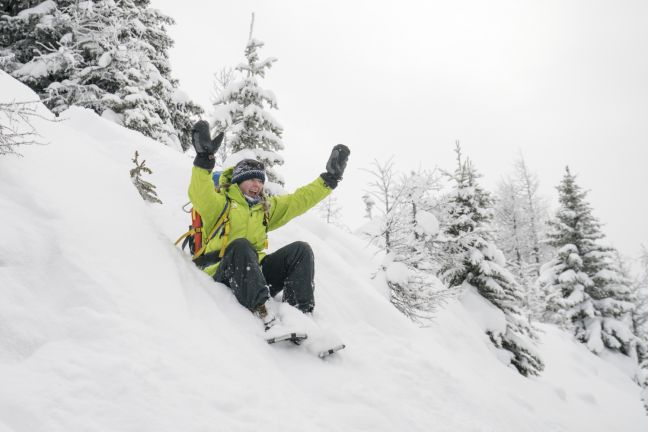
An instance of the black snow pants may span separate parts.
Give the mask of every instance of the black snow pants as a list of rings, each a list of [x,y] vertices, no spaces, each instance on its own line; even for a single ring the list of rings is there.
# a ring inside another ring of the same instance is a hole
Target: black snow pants
[[[287,302],[304,312],[311,312],[314,307],[314,257],[311,247],[305,242],[294,242],[266,256],[259,266],[257,251],[247,239],[240,238],[233,241],[228,245],[215,275],[214,280],[230,287],[238,300],[242,305],[251,310],[264,303],[270,296],[274,297],[278,293],[283,290],[283,301]]]

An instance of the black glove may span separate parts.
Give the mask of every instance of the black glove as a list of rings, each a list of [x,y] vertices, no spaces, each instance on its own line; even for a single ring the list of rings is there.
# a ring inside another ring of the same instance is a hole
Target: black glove
[[[201,120],[194,125],[192,129],[192,142],[197,154],[194,163],[195,166],[206,169],[210,171],[213,169],[215,164],[214,155],[222,143],[224,136],[223,132],[220,133],[212,140],[210,136],[209,126],[208,122]]]
[[[321,174],[322,178],[331,189],[334,189],[342,178],[344,171],[345,170],[350,152],[349,148],[342,144],[338,144],[333,149],[326,166],[326,172]]]

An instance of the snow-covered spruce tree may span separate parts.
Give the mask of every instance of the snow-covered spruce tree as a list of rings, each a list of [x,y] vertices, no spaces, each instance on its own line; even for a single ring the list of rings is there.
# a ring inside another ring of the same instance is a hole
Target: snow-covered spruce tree
[[[258,49],[264,46],[263,42],[252,38],[252,28],[249,39],[245,49],[246,62],[238,65],[235,69],[242,75],[241,79],[230,82],[218,95],[213,106],[214,114],[211,122],[217,131],[226,131],[227,141],[231,154],[247,149],[253,150],[257,159],[265,164],[269,181],[284,185],[283,177],[278,173],[274,167],[283,164],[283,157],[276,152],[283,150],[284,146],[281,139],[283,128],[268,110],[278,108],[274,93],[261,87],[259,81],[277,60],[276,58],[259,59]]]
[[[5,0],[0,3],[0,11],[4,14],[15,16],[21,11],[25,9],[31,8],[45,2],[42,0]]]
[[[61,12],[61,8],[71,5],[72,1],[58,1],[18,0],[0,3],[0,68],[6,72],[11,73],[28,63],[35,57],[52,50],[66,34],[70,25],[68,16]],[[56,75],[55,66],[43,63],[40,71],[35,71],[42,75]],[[75,63],[77,59],[62,56],[61,60]],[[41,83],[40,88],[45,88]]]
[[[537,338],[520,306],[522,302],[520,288],[512,273],[506,269],[506,260],[503,254],[494,243],[491,227],[493,201],[489,193],[480,187],[477,181],[479,175],[469,160],[463,161],[460,146],[456,143],[457,167],[453,173],[447,173],[452,183],[452,191],[447,198],[446,209],[446,217],[447,223],[443,230],[444,251],[443,260],[439,275],[449,286],[476,292],[503,314],[502,325],[497,326],[488,324],[485,330],[493,343],[513,366],[524,376],[537,375],[543,370],[544,366],[533,341]]]
[[[639,364],[639,352],[646,352],[646,348],[643,344],[640,336],[640,331],[634,331],[633,315],[637,307],[639,293],[636,289],[635,280],[632,278],[628,263],[629,259],[621,255],[618,250],[608,246],[604,248],[605,254],[603,258],[603,270],[598,272],[593,279],[596,283],[600,283],[604,288],[600,289],[605,299],[598,302],[601,309],[601,315],[615,318],[607,322],[608,330],[617,335],[617,341],[613,340],[613,344],[620,343],[616,348],[632,358]],[[619,320],[618,324],[614,320]]]
[[[438,223],[435,216],[430,212],[430,194],[437,189],[436,178],[433,173],[424,172],[414,173],[397,179],[392,158],[385,163],[373,162],[373,169],[367,170],[374,178],[366,195],[365,202],[375,200],[377,215],[371,219],[373,241],[385,248],[387,255],[379,273],[385,278],[391,303],[402,313],[415,322],[421,325],[428,324],[436,309],[449,293],[435,275],[436,269],[432,260],[432,250],[429,245],[438,234]]]
[[[633,299],[635,304],[635,308],[632,312],[632,329],[634,334],[639,338],[640,342],[638,349],[638,360],[646,372],[647,386],[648,384],[648,249],[642,245],[641,254],[639,261],[640,267],[640,273],[633,285]]]
[[[128,127],[176,148],[187,149],[190,145],[190,128],[201,109],[190,101],[177,88],[178,82],[171,77],[167,53],[173,42],[166,32],[166,26],[174,23],[172,19],[149,7],[149,0],[96,0],[79,2],[65,1],[46,1],[33,8],[21,10],[17,15],[3,15],[2,20],[6,27],[2,32],[1,47],[13,53],[14,62],[6,64],[12,75],[34,89],[53,112],[58,113],[73,105],[88,107]],[[35,31],[38,35],[36,41],[29,31]]]
[[[637,349],[638,358],[640,369],[637,374],[637,382],[643,388],[642,397],[645,407],[648,413],[648,250],[642,244],[642,251],[640,259],[640,273],[634,285],[634,294],[635,308],[632,314],[632,320],[633,332],[639,339]]]
[[[636,340],[630,328],[630,315],[634,307],[630,297],[631,291],[628,280],[623,276],[615,262],[615,250],[599,243],[604,237],[598,220],[593,216],[591,206],[586,200],[587,192],[582,190],[568,168],[558,188],[560,206],[554,219],[549,221],[548,244],[557,249],[553,258],[542,267],[539,283],[546,300],[545,319],[569,330],[594,353],[600,353],[605,347],[633,357]]]
[[[149,202],[162,204],[162,201],[158,197],[155,185],[142,179],[142,174],[151,174],[153,173],[151,169],[145,166],[145,160],[139,161],[139,155],[137,150],[132,161],[136,166],[130,170],[130,176],[133,183],[144,200]]]

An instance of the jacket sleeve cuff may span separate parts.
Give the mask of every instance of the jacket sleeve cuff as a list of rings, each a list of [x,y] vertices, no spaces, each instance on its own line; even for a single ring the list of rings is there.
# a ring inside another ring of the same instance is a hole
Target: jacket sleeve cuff
[[[212,171],[215,165],[215,161],[214,156],[207,153],[198,153],[194,160],[194,166],[205,169],[209,171]]]
[[[324,180],[324,183],[331,189],[335,189],[337,186],[340,179],[329,173],[325,172],[319,175]]]

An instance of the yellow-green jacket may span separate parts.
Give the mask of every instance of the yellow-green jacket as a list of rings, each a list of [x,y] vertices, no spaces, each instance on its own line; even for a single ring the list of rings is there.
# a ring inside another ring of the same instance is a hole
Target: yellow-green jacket
[[[218,192],[215,188],[210,171],[194,166],[192,170],[192,176],[189,188],[189,197],[193,206],[202,217],[203,225],[203,232],[206,237],[212,230],[229,197],[231,207],[229,211],[230,231],[228,238],[228,243],[238,238],[245,238],[250,241],[257,251],[259,256],[259,262],[265,255],[264,249],[266,245],[267,233],[282,226],[292,219],[304,213],[329,195],[332,191],[319,176],[311,183],[298,189],[292,194],[277,196],[272,196],[267,199],[268,209],[268,222],[267,231],[264,222],[264,207],[262,203],[250,207],[237,184],[233,184],[227,187],[231,180],[233,168],[228,168],[221,174],[219,183],[221,187]],[[223,244],[222,236],[216,236],[207,245],[205,254],[214,253],[220,251]],[[218,264],[214,264],[203,270],[212,276],[215,274]]]

